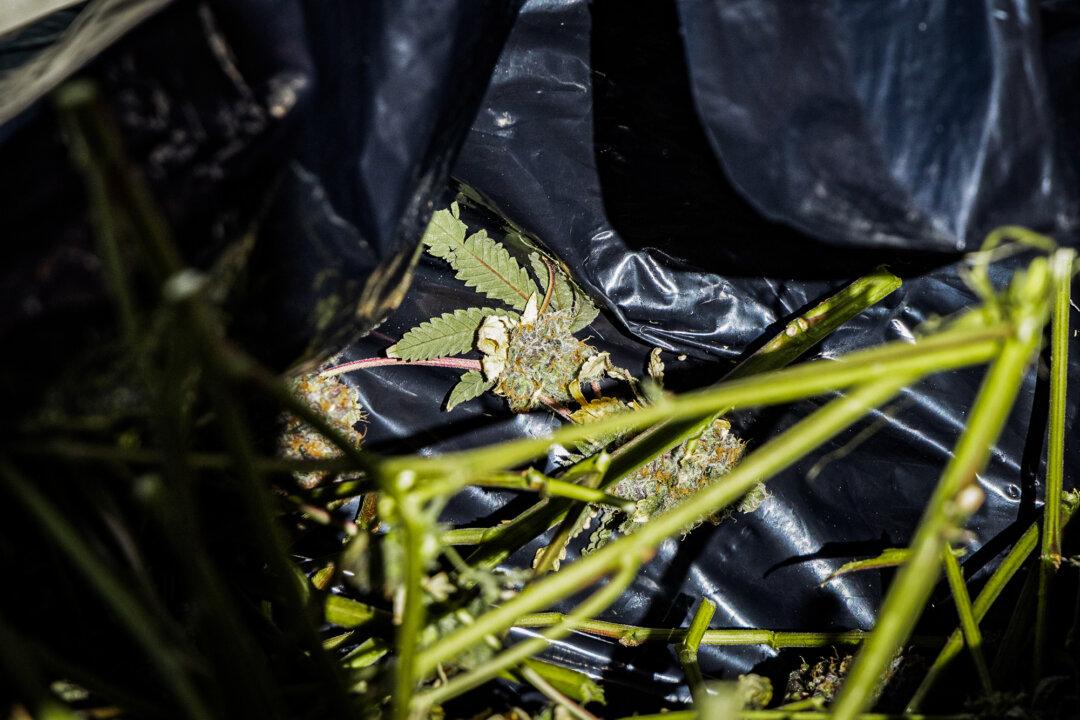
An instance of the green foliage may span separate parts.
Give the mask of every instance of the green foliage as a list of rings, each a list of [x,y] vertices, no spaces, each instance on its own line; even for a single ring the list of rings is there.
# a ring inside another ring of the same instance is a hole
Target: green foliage
[[[435,257],[447,260],[463,245],[467,232],[467,226],[459,219],[459,206],[454,202],[448,210],[441,210],[434,213],[421,240],[428,253]]]
[[[499,313],[496,309],[484,307],[475,307],[446,313],[426,321],[406,332],[399,341],[386,350],[389,357],[407,360],[423,360],[464,354],[474,348],[478,330],[485,317]]]
[[[429,254],[447,261],[456,272],[456,277],[480,293],[518,310],[521,314],[484,307],[462,308],[430,319],[407,331],[387,352],[388,357],[410,361],[425,361],[463,354],[475,348],[483,354],[482,374],[473,370],[464,374],[448,396],[447,411],[490,390],[506,398],[514,412],[527,412],[545,404],[555,410],[582,398],[577,387],[584,362],[599,352],[572,335],[596,319],[599,312],[594,303],[571,282],[561,264],[537,252],[530,253],[529,262],[543,291],[542,300],[536,283],[503,245],[493,240],[482,230],[468,236],[456,203],[435,213],[422,241]],[[633,376],[606,363],[607,374],[634,382]],[[598,379],[606,373],[596,370],[587,379]]]
[[[488,237],[484,230],[465,238],[466,226],[452,209],[435,212],[431,224],[435,228],[426,232],[423,241],[429,253],[447,261],[456,272],[456,277],[467,285],[492,299],[498,300],[518,310],[523,310],[530,296],[537,293],[537,287],[528,274],[501,244]]]
[[[446,408],[449,411],[459,404],[474,399],[494,387],[494,382],[487,380],[479,371],[471,370],[462,375],[459,381],[453,388],[447,401]]]
[[[599,310],[589,297],[570,282],[562,266],[551,259],[534,252],[529,257],[531,267],[544,293],[547,294],[551,270],[554,270],[555,280],[554,289],[551,293],[551,307],[557,310],[572,310],[572,318],[568,326],[568,332],[577,333],[592,323],[599,314]]]

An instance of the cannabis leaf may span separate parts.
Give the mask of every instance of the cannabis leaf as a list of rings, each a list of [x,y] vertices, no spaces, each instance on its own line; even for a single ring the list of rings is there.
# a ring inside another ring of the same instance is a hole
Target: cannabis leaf
[[[583,329],[592,323],[596,319],[599,314],[599,310],[593,302],[581,293],[575,293],[575,316],[569,328],[569,333],[575,333]]]
[[[481,230],[466,239],[460,248],[446,259],[457,272],[456,277],[483,294],[506,303],[516,309],[523,310],[530,296],[539,292],[529,275],[509,253],[505,247],[488,237],[485,231]]]
[[[389,357],[407,360],[424,360],[462,354],[473,348],[479,326],[485,317],[500,313],[495,308],[475,307],[455,310],[430,319],[411,329],[403,335],[401,339],[386,351]]]
[[[455,215],[456,205],[449,211],[440,211],[435,214],[423,238],[423,242],[431,255],[444,259],[457,271],[456,277],[483,294],[506,303],[519,310],[524,309],[529,297],[534,293],[539,294],[535,284],[526,272],[511,255],[505,247],[488,237],[486,231],[482,230],[465,239],[466,225]]]
[[[422,238],[422,242],[433,256],[446,259],[464,242],[467,230],[466,224],[459,219],[459,208],[457,203],[452,203],[450,209],[446,209],[435,212]]]
[[[447,401],[447,411],[453,409],[456,405],[473,399],[494,387],[494,382],[486,380],[480,372],[471,370],[462,375],[460,380],[452,390]]]

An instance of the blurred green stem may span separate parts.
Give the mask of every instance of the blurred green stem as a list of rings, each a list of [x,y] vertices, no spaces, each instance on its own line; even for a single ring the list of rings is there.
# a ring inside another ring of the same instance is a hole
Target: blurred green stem
[[[423,589],[422,584],[424,575],[423,544],[427,529],[424,522],[420,499],[410,492],[414,479],[408,471],[391,480],[391,494],[393,498],[395,519],[401,524],[405,540],[405,551],[402,586],[399,590],[400,597],[395,599],[396,609],[400,600],[400,612],[394,613],[399,624],[396,643],[397,650],[393,700],[393,717],[398,720],[404,720],[410,716],[414,693],[417,680],[416,661],[420,638],[424,623]]]
[[[621,595],[634,578],[640,563],[639,559],[627,555],[614,568],[615,572],[605,585],[579,604],[569,615],[566,621],[547,629],[541,636],[520,641],[487,662],[483,666],[453,678],[448,682],[417,697],[414,706],[414,717],[425,717],[428,709],[471,689],[495,677],[503,670],[516,665],[547,648],[551,641],[563,637],[572,632],[574,623],[593,616],[604,610]],[[554,579],[562,573],[547,577]],[[467,630],[477,625],[471,625],[463,628]]]

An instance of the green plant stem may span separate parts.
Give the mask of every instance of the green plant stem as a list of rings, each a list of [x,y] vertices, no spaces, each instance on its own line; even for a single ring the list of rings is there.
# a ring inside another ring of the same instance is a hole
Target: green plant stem
[[[834,633],[820,632],[779,631],[764,629],[707,629],[699,640],[700,645],[721,646],[762,645],[772,649],[825,647],[833,645],[859,644],[868,633],[859,630]],[[614,639],[623,645],[633,647],[649,642],[681,643],[687,635],[687,628],[651,628],[621,624],[598,620],[586,620],[574,624],[573,631]],[[565,614],[551,612],[526,615],[513,622],[514,627],[528,628],[547,627],[563,622],[566,618]]]
[[[180,660],[169,650],[169,646],[152,617],[148,615],[143,605],[127,591],[122,582],[112,571],[83,541],[78,532],[33,484],[5,461],[0,460],[0,477],[10,493],[44,531],[46,535],[68,559],[73,567],[113,611],[117,620],[126,628],[132,638],[141,648],[175,698],[182,713],[189,718],[211,718],[211,714],[191,682]]]
[[[389,474],[407,468],[415,471],[419,479],[470,477],[499,471],[531,460],[543,454],[554,444],[568,445],[591,437],[644,428],[666,419],[698,418],[725,409],[769,406],[793,401],[873,381],[885,375],[915,377],[986,362],[998,353],[1002,340],[1013,332],[1009,322],[984,326],[953,328],[915,342],[898,341],[875,348],[851,353],[836,360],[815,361],[791,368],[724,383],[715,387],[668,399],[634,412],[613,415],[589,424],[564,426],[545,438],[529,438],[501,444],[495,447],[451,453],[434,457],[391,457],[383,461]]]
[[[806,698],[786,703],[773,709],[789,712],[810,710],[813,711],[820,711],[824,709],[826,702],[824,698],[820,696],[811,696]]]
[[[884,670],[909,636],[939,576],[942,553],[948,532],[959,525],[974,508],[955,501],[963,489],[972,488],[978,492],[977,473],[981,471],[1007,417],[1039,339],[1041,324],[1036,313],[1024,327],[1024,334],[1008,340],[986,375],[967,424],[932,496],[911,544],[911,557],[900,568],[887,594],[873,630],[857,655],[832,710],[837,720],[851,720],[865,710],[875,699]]]
[[[142,337],[147,332],[141,325],[121,243],[121,233],[133,234],[140,242],[138,247],[151,259],[150,269],[159,282],[169,274],[168,262],[178,263],[163,222],[145,188],[124,160],[118,132],[90,84],[77,82],[59,93],[58,105],[73,159],[85,180],[98,248],[118,316],[122,339],[134,356],[139,379],[151,407],[151,430],[164,462],[170,504],[173,508],[165,533],[176,554],[183,562],[199,601],[205,605],[207,621],[219,634],[239,626],[239,616],[198,544],[193,479],[186,457],[185,406],[182,389],[191,358],[187,342],[162,343],[166,355],[165,368],[159,372],[149,355],[153,349]],[[256,713],[270,713],[267,676],[260,672],[265,666],[244,634],[238,634],[236,640],[227,646],[216,666],[227,673],[244,666],[251,681],[239,685],[236,702]],[[171,322],[175,316],[170,307],[158,316]]]
[[[344,713],[346,702],[336,665],[330,662],[307,615],[305,589],[296,575],[277,531],[264,484],[254,463],[255,453],[235,394],[237,381],[250,382],[334,442],[359,470],[372,471],[372,463],[306,403],[299,401],[276,378],[227,343],[215,314],[200,295],[201,279],[183,264],[169,227],[145,183],[126,159],[119,133],[91,83],[74,83],[59,96],[66,127],[74,138],[73,155],[82,169],[95,204],[108,216],[123,211],[127,228],[149,259],[149,271],[158,281],[166,308],[176,313],[182,340],[168,357],[167,374],[159,385],[164,402],[158,423],[160,451],[169,459],[165,467],[180,480],[174,483],[189,525],[196,525],[181,427],[182,401],[177,380],[188,369],[204,370],[216,405],[221,432],[236,461],[237,476],[242,482],[250,523],[274,579],[294,632],[307,647],[311,660],[336,686],[330,700]],[[195,582],[213,611],[209,613],[215,623],[233,628],[240,626],[236,614],[203,553],[187,548]],[[266,662],[255,654],[247,639],[239,634],[231,647],[247,657],[247,673],[263,671]],[[266,692],[250,693],[243,706],[273,712]],[[105,227],[98,229],[103,244],[117,245],[116,233]],[[133,348],[139,348],[137,331],[123,323]],[[238,657],[219,664],[239,673]],[[147,389],[155,389],[153,374],[147,371]],[[242,683],[239,691],[246,691],[253,683]]]
[[[626,555],[618,565],[615,573],[605,585],[579,604],[570,614],[566,622],[549,628],[539,637],[530,638],[517,643],[487,662],[481,667],[455,677],[445,684],[418,696],[414,704],[414,717],[420,717],[429,709],[498,676],[502,670],[515,666],[545,649],[551,641],[565,636],[572,632],[574,623],[590,617],[604,610],[620,596],[636,575],[640,560]],[[547,577],[557,578],[558,574]],[[464,629],[473,628],[475,624]]]
[[[559,572],[542,578],[502,605],[480,616],[474,624],[459,629],[445,636],[421,653],[418,673],[425,675],[435,669],[436,665],[457,656],[487,635],[502,632],[524,615],[541,609],[590,585],[596,578],[621,566],[627,557],[645,558],[661,542],[740,498],[759,482],[777,473],[856,421],[866,413],[894,396],[914,378],[907,375],[891,374],[877,381],[855,389],[845,396],[837,398],[744,458],[722,481],[703,488],[672,509],[656,517],[636,531],[611,543],[585,558],[563,567]]]
[[[404,720],[409,717],[416,684],[416,661],[420,637],[424,623],[423,589],[422,585],[425,569],[422,546],[425,534],[425,525],[419,499],[411,494],[412,478],[407,474],[394,479],[392,492],[394,497],[397,518],[401,523],[405,541],[405,554],[401,592],[402,600],[396,643],[396,660],[393,701],[393,718]]]
[[[704,678],[701,672],[698,660],[699,649],[703,637],[708,628],[716,609],[716,604],[706,597],[702,597],[689,626],[677,649],[677,657],[684,670],[689,688],[696,704],[700,702],[704,684]]]
[[[981,621],[1007,585],[1016,574],[1039,543],[1039,523],[1033,523],[1020,537],[988,579],[974,601],[972,607],[975,620]],[[926,697],[944,670],[962,649],[963,641],[961,630],[957,629],[952,633],[932,664],[906,707],[906,712],[913,713],[918,711]],[[1063,523],[1067,523],[1074,513],[1080,503],[1080,497],[1074,493],[1067,493],[1063,495],[1062,514]]]
[[[565,695],[560,692],[546,680],[534,669],[524,665],[519,672],[526,681],[559,706],[563,707],[568,713],[579,720],[599,720],[596,716],[589,712]]]
[[[945,546],[942,555],[946,577],[956,605],[963,637],[972,656],[983,691],[987,696],[993,691],[990,675],[982,648],[982,639],[977,620],[974,615],[971,602],[959,563],[949,546]]]
[[[1068,361],[1070,299],[1075,251],[1064,249],[1057,251],[1052,257],[1051,271],[1054,277],[1054,290],[1051,329],[1050,393],[1045,497],[1033,650],[1032,679],[1041,678],[1045,652],[1045,642],[1048,628],[1047,615],[1048,598],[1053,576],[1061,563],[1061,507],[1060,502],[1063,483]]]
[[[787,366],[819,343],[848,321],[901,287],[902,283],[900,278],[881,267],[871,273],[859,278],[791,322],[767,343],[735,367],[727,376],[728,380],[754,375]]]

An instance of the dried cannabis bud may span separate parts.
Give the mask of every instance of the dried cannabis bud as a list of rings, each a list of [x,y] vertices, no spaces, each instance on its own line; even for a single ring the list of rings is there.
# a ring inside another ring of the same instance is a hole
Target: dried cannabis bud
[[[572,312],[563,310],[537,314],[534,295],[520,320],[501,316],[489,316],[480,328],[478,345],[484,354],[482,363],[486,379],[492,383],[494,392],[505,397],[513,412],[528,412],[541,404],[561,406],[574,400],[571,387],[575,384],[585,362],[597,354],[596,350],[569,333],[573,318]]]
[[[784,699],[789,702],[801,700],[813,697],[822,699],[827,703],[831,703],[839,691],[854,659],[854,655],[845,655],[841,657],[834,656],[821,659],[812,666],[802,659],[798,669],[789,673]],[[904,661],[903,655],[899,652],[890,663],[879,683],[879,691],[890,682]]]
[[[616,484],[612,493],[617,496],[636,501],[636,509],[619,529],[625,532],[674,506],[688,496],[717,481],[732,469],[742,456],[746,445],[730,431],[730,422],[721,418],[715,421],[696,438],[681,444],[639,469]],[[710,520],[718,523],[721,516],[713,516]]]
[[[846,655],[841,658],[831,657],[821,659],[812,666],[802,659],[798,669],[792,671],[789,675],[784,697],[785,701],[796,701],[814,697],[821,698],[827,702],[832,702],[838,692],[854,656]]]
[[[325,377],[316,372],[295,377],[290,382],[290,388],[294,394],[323,416],[358,447],[362,442],[365,433],[357,427],[366,422],[367,417],[363,410],[356,390],[336,377]],[[325,459],[339,457],[341,452],[319,433],[294,415],[286,413],[282,418],[283,429],[278,440],[280,455],[292,459]],[[305,488],[311,488],[327,482],[330,478],[326,472],[295,473],[297,481]]]

